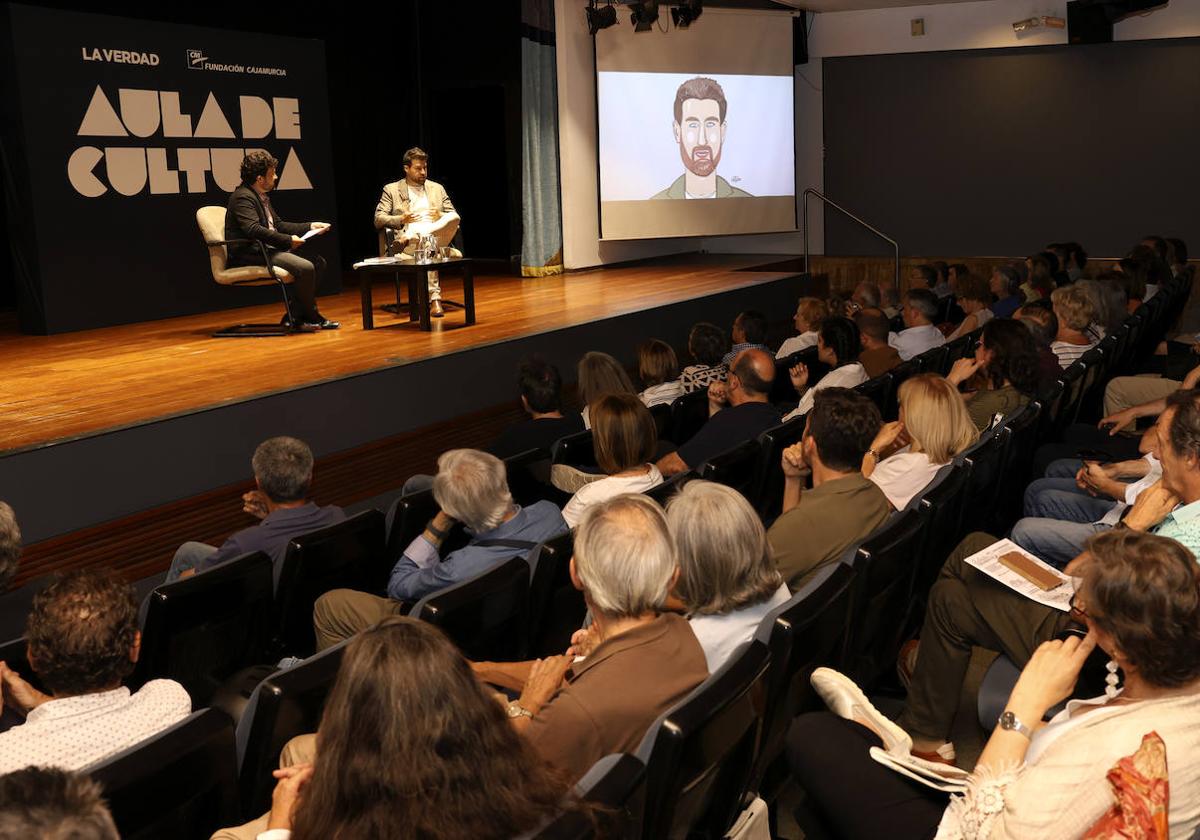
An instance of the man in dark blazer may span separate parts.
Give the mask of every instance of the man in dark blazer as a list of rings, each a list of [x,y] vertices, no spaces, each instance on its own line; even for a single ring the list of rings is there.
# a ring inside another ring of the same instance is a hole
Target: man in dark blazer
[[[324,222],[297,223],[284,221],[273,207],[268,194],[276,185],[278,161],[265,151],[254,151],[244,157],[240,170],[242,184],[230,195],[225,224],[225,240],[247,239],[261,241],[267,246],[273,264],[286,270],[292,275],[294,295],[293,314],[300,323],[293,325],[302,330],[337,329],[340,323],[325,318],[317,309],[316,289],[319,278],[325,267],[325,260],[319,256],[309,259],[300,256],[293,251],[305,242],[300,235],[313,231],[324,232],[330,225]],[[228,245],[228,266],[264,265],[262,254],[257,244]]]

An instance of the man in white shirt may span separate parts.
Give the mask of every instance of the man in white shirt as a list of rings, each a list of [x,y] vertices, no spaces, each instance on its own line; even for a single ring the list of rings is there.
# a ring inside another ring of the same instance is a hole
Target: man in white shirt
[[[417,146],[405,152],[403,157],[404,179],[386,185],[376,208],[374,222],[377,230],[391,229],[396,230],[393,251],[412,255],[420,237],[424,235],[435,235],[439,248],[448,248],[459,227],[460,219],[442,184],[427,179],[428,154]],[[441,302],[440,282],[437,270],[427,272],[431,317],[443,317],[444,311]],[[450,248],[450,256],[463,256],[457,249]]]
[[[171,680],[151,680],[134,694],[120,684],[130,674],[139,655],[141,637],[137,627],[137,604],[133,589],[109,572],[79,571],[65,575],[35,597],[27,628],[29,665],[48,695],[26,681],[6,663],[0,663],[3,703],[26,717],[25,722],[0,734],[0,774],[35,765],[77,770],[104,759],[153,736],[183,719],[191,712],[191,700],[182,686]]]
[[[889,336],[889,344],[896,349],[902,360],[906,361],[922,353],[945,343],[945,338],[933,323],[938,314],[939,308],[936,295],[929,289],[912,288],[905,295],[901,313],[906,328],[893,337]]]

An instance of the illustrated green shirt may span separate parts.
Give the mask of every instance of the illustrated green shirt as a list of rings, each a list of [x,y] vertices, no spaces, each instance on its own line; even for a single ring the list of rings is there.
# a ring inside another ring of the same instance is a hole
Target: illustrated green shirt
[[[663,199],[686,199],[686,173],[675,180],[670,186],[651,197],[652,200]],[[732,186],[724,179],[719,174],[716,178],[716,198],[745,197],[753,197],[750,193]]]

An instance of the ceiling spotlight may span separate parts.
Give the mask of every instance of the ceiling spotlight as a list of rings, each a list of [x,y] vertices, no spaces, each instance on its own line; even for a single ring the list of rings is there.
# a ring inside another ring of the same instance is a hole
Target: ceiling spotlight
[[[589,33],[592,37],[600,30],[614,25],[618,22],[616,9],[611,3],[601,8],[597,8],[594,0],[590,0],[589,4],[585,11]]]
[[[699,18],[703,10],[703,0],[689,0],[671,9],[671,14],[674,25],[678,28],[686,28],[694,21]]]
[[[631,21],[635,32],[649,31],[659,18],[658,0],[643,0],[643,2],[631,3]]]

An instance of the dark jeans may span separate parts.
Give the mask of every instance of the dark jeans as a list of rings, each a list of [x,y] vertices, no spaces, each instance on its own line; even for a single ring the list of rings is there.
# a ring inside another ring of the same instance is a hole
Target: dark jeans
[[[841,840],[879,840],[922,840],[933,837],[949,800],[947,795],[915,782],[880,764],[869,756],[869,747],[882,745],[877,736],[865,727],[826,711],[801,715],[793,722],[787,737],[786,751],[793,776],[807,795],[806,806]]]
[[[292,251],[271,251],[271,259],[273,264],[288,271],[294,279],[290,286],[293,302],[293,315],[302,321],[313,323],[323,320],[317,308],[316,299],[316,288],[326,266],[326,260],[318,255],[310,259],[303,257]],[[244,261],[243,264],[262,265],[261,258],[254,262]]]

